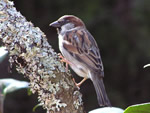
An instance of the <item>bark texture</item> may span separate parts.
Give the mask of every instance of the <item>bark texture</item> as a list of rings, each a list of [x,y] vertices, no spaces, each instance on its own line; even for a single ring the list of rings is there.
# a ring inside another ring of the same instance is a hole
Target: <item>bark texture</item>
[[[32,23],[27,21],[24,16],[23,16],[18,12],[14,6],[13,2],[6,0],[1,0],[0,3],[0,38],[6,47],[9,52],[9,57],[10,55],[9,61],[11,65],[15,64],[17,72],[24,74],[30,81],[30,87],[32,92],[34,93],[38,93],[38,99],[40,103],[47,111],[47,113],[82,113],[84,112],[83,108],[82,97],[81,93],[79,92],[74,83],[71,76],[68,72],[66,72],[64,67],[60,62],[58,57],[56,53],[48,43],[45,35],[38,27],[34,27]]]

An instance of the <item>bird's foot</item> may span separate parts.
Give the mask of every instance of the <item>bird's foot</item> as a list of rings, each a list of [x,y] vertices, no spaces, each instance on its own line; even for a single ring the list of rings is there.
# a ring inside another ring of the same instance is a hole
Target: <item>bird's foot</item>
[[[58,53],[58,55],[60,59],[61,62],[65,63],[66,72],[68,72],[68,64],[70,63],[67,59],[63,57],[61,53]]]
[[[79,83],[76,83],[74,77],[73,80],[76,86],[80,89],[80,87],[82,84],[83,83],[87,80],[87,78],[83,78]]]

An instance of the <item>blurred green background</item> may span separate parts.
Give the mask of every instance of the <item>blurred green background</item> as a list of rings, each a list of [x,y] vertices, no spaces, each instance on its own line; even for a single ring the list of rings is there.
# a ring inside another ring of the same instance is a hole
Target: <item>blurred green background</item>
[[[135,104],[142,103],[150,101],[150,68],[143,69],[143,66],[150,63],[150,0],[14,0],[15,6],[26,18],[27,20],[32,22],[36,26],[40,28],[46,35],[49,42],[55,50],[57,52],[59,52],[58,47],[58,40],[56,30],[53,28],[49,27],[49,24],[65,14],[70,14],[75,15],[82,19],[85,23],[87,28],[96,40],[99,46],[105,70],[105,76],[104,80],[106,89],[111,102],[113,106],[118,107],[125,108],[130,105]],[[36,95],[28,96],[27,95],[26,91],[18,91],[12,94],[7,95],[5,102],[5,113],[32,113],[32,109],[37,103]],[[88,111],[99,107],[97,101],[95,91],[91,81],[87,80],[81,87],[81,91],[83,95],[84,106],[86,111]],[[8,56],[0,65],[0,78],[16,78],[14,79],[24,80],[23,76],[19,76],[19,74],[13,68],[12,74],[8,72],[9,63],[8,62]],[[36,113],[46,112],[41,110],[43,108],[37,108]],[[81,80],[79,77],[75,76],[77,81]]]

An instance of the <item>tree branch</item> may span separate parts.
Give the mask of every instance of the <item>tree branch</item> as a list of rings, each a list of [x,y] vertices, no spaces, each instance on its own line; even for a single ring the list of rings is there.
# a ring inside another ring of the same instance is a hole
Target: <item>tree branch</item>
[[[62,64],[61,64],[57,55],[53,50],[51,46],[48,43],[45,35],[38,27],[34,27],[32,23],[27,21],[20,13],[21,12],[17,12],[15,7],[13,6],[13,2],[12,2],[5,0],[1,0],[0,3],[0,38],[6,47],[9,52],[9,57],[10,55],[9,61],[11,65],[15,63],[16,69],[19,73],[20,73],[24,74],[30,81],[30,86],[31,90],[33,93],[37,92],[38,94],[38,99],[41,105],[43,105],[43,108],[47,109],[47,113],[53,112],[58,113],[56,112],[67,113],[83,113],[83,106],[81,97],[82,97],[81,93],[79,92],[74,83],[70,74],[66,72]]]

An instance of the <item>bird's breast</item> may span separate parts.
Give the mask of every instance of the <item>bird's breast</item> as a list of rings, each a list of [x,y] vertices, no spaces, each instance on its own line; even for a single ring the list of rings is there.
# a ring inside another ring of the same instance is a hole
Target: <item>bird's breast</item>
[[[75,73],[82,77],[90,78],[88,76],[88,72],[87,74],[88,70],[83,66],[83,64],[77,60],[65,49],[63,45],[65,43],[69,43],[64,41],[66,40],[62,39],[65,38],[61,35],[59,35],[59,49],[64,57],[71,63],[69,64],[72,69],[73,69]]]

